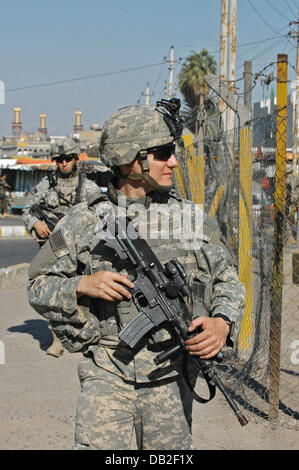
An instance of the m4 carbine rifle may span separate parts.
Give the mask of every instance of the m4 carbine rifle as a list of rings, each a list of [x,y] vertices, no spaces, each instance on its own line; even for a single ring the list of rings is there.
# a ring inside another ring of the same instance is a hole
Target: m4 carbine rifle
[[[176,260],[171,260],[163,267],[147,243],[139,234],[128,217],[118,219],[107,225],[105,246],[113,248],[121,260],[127,260],[131,262],[134,274],[134,288],[130,290],[138,310],[139,314],[124,327],[119,334],[119,338],[130,347],[134,348],[137,344],[150,330],[163,324],[169,326],[176,341],[176,345],[157,356],[154,360],[157,365],[164,362],[180,352],[184,352],[194,363],[198,371],[204,375],[210,390],[210,400],[215,395],[215,385],[222,393],[243,427],[248,421],[239,409],[222,382],[218,375],[214,360],[202,359],[198,356],[190,356],[185,345],[185,341],[201,332],[201,327],[191,334],[188,330],[190,323],[190,315],[184,297],[190,295],[191,289],[186,280],[186,274],[180,263]],[[202,399],[202,403],[209,400]]]
[[[44,208],[37,204],[33,204],[30,210],[31,214],[36,216],[39,220],[44,221],[47,225],[51,232],[53,231],[55,227],[59,220],[63,218],[65,214],[64,214],[53,212],[51,213],[56,217],[56,221],[48,216],[44,210],[43,211]]]

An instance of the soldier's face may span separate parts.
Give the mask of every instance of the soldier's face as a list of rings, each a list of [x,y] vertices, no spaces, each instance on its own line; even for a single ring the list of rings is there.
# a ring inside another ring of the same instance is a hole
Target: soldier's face
[[[173,176],[173,170],[178,167],[178,162],[174,153],[175,149],[174,145],[167,148],[156,151],[158,152],[148,153],[148,159],[150,172],[149,173],[152,178],[161,186],[172,186],[173,182],[172,180]]]
[[[149,166],[149,174],[159,185],[164,186],[172,186],[173,170],[179,165],[174,152],[175,150],[175,145],[170,145],[165,147],[157,149],[156,151],[149,152],[147,155]],[[141,174],[143,173],[140,157],[137,157],[132,164],[128,165],[124,165],[120,167],[122,173],[125,178],[126,175]],[[139,184],[145,187],[146,192],[147,192],[153,189],[146,181],[140,182],[139,181],[135,183],[135,186]]]
[[[67,174],[72,172],[75,162],[75,157],[70,155],[69,156],[65,155],[67,156],[62,156],[56,159],[56,162],[57,166],[61,172]]]

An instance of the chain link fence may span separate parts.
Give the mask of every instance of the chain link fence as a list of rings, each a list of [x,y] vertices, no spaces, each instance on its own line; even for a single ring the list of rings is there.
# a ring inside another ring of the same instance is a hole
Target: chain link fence
[[[218,367],[224,381],[234,397],[245,410],[250,419],[265,419],[285,426],[294,427],[298,424],[299,327],[299,256],[298,199],[299,181],[293,161],[288,159],[292,154],[287,151],[287,122],[292,112],[292,106],[286,102],[285,106],[275,105],[269,115],[253,120],[245,127],[226,132],[220,130],[212,136],[200,135],[196,138],[186,131],[177,153],[180,164],[175,176],[175,186],[180,195],[203,205],[205,212],[216,218],[230,248],[242,282],[246,288],[246,308],[234,357],[229,356]]]

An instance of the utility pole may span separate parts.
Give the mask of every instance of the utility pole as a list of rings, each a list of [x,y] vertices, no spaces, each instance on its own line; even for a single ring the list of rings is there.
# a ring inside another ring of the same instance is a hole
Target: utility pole
[[[274,205],[273,267],[272,276],[272,293],[270,313],[270,331],[269,354],[269,417],[272,419],[277,419],[279,415],[280,373],[281,347],[281,331],[283,306],[282,303],[282,298],[284,278],[284,240],[286,224],[286,153],[287,127],[287,88],[288,56],[283,54],[278,54],[277,61],[277,114],[276,137],[276,163],[275,182]]]
[[[147,82],[146,91],[141,93],[141,96],[145,96],[145,103],[146,105],[150,105],[150,97],[154,95],[154,91],[153,93],[150,93],[149,82]],[[137,104],[139,104],[141,99],[141,97],[140,97],[137,102]]]
[[[244,64],[244,103],[248,108],[252,109],[252,62],[250,61],[245,61]]]
[[[293,130],[293,160],[292,162],[293,166],[293,170],[297,175],[297,150],[298,128],[298,111],[299,89],[299,13],[298,16],[298,20],[290,22],[289,25],[296,24],[297,26],[297,32],[288,32],[289,36],[297,38],[297,43],[296,66],[296,70],[295,89],[293,106],[294,108],[293,117],[294,115]]]
[[[228,0],[221,0],[221,26],[220,49],[220,77],[221,81],[226,82],[227,80],[227,60],[228,40],[228,36],[229,32],[228,27]],[[223,100],[219,100],[219,108],[221,115],[223,126],[225,132],[227,128],[226,117],[225,109],[226,111],[226,105]]]
[[[169,99],[175,96],[174,78],[174,64],[176,63],[180,63],[182,59],[180,57],[176,62],[174,59],[174,46],[170,46],[170,52],[169,59],[165,58],[164,56],[164,61],[169,63],[169,68],[168,66],[169,72],[167,88],[167,99]]]
[[[168,69],[169,69],[168,87],[167,98],[169,99],[173,97],[173,79],[174,61],[174,46],[171,46],[170,48],[170,52],[169,65]]]
[[[146,105],[150,105],[150,94],[149,83],[147,83],[147,85],[145,95],[145,103]]]
[[[237,4],[237,0],[230,0],[229,17],[230,18],[229,25],[229,52],[228,75],[228,82],[230,90],[235,93],[236,89],[235,85],[236,75],[236,26]],[[227,110],[227,128],[231,133],[231,137],[233,137],[235,124],[235,113],[229,107]]]

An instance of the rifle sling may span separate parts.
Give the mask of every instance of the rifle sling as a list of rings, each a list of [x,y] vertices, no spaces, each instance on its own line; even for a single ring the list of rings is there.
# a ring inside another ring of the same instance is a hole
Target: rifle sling
[[[76,205],[80,203],[81,201],[81,191],[83,183],[83,175],[80,171],[79,174],[79,180],[78,185],[76,189],[76,192],[74,205]]]
[[[200,403],[206,403],[213,399],[216,393],[216,389],[215,385],[211,383],[206,374],[202,371],[204,377],[208,386],[210,395],[208,399],[203,398],[196,393],[190,381],[189,371],[188,366],[188,358],[189,360],[188,354],[185,350],[183,353],[183,361],[182,365],[183,371],[183,376],[187,385],[192,393],[195,400],[199,402]]]

